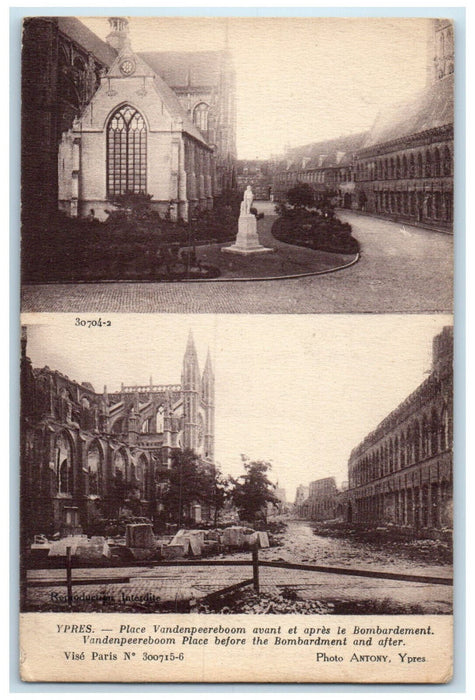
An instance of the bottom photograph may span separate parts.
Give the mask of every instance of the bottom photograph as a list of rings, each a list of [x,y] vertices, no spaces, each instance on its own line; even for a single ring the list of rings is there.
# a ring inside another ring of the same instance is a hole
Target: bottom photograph
[[[24,316],[21,336],[20,609],[23,613],[112,613],[282,615],[452,615],[453,439],[453,318],[441,315],[283,316],[116,314],[95,318],[43,314]],[[274,634],[285,646],[288,629]],[[271,617],[258,629],[274,626]]]

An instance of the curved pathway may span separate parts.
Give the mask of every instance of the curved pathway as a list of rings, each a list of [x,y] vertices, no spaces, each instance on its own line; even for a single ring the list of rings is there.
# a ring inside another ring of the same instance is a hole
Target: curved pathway
[[[137,283],[26,285],[22,293],[22,311],[96,313],[121,312],[232,313],[361,313],[371,312],[431,313],[452,311],[452,285],[453,239],[450,235],[342,211],[337,215],[352,225],[354,235],[361,243],[361,258],[358,264],[331,274],[297,279],[252,282],[188,283]],[[259,222],[259,233],[264,244],[269,240],[273,204],[257,203],[258,210],[267,212],[265,218]]]

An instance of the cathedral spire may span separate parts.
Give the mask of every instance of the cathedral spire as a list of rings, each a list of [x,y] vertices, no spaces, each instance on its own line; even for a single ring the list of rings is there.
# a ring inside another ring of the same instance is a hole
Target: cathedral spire
[[[207,376],[208,375],[212,376],[213,375],[213,371],[211,357],[210,349],[208,348],[206,361],[204,369],[203,376]]]
[[[185,356],[187,355],[192,356],[197,356],[194,340],[192,330],[191,332],[191,328],[189,331],[186,349]]]
[[[199,386],[200,381],[199,368],[197,354],[192,332],[190,329],[189,333],[183,363],[182,383],[184,389],[192,389],[197,390]]]

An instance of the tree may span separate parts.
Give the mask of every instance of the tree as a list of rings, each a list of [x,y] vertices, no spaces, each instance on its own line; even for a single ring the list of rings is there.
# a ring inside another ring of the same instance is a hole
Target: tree
[[[144,193],[136,193],[129,191],[122,194],[112,195],[109,200],[119,211],[124,213],[127,218],[135,221],[149,217],[151,213],[151,205],[152,195]]]
[[[165,499],[165,506],[167,517],[180,525],[189,518],[189,508],[196,503],[209,505],[213,502],[215,489],[214,467],[202,464],[199,457],[190,449],[184,450],[177,450],[173,453],[171,469],[168,475],[168,486]]]
[[[266,521],[267,504],[279,502],[274,493],[274,485],[269,479],[267,475],[272,468],[270,463],[266,461],[249,461],[245,456],[242,456],[245,473],[236,479],[231,479],[232,485],[231,498],[239,513],[241,520],[252,522],[261,518]]]
[[[214,509],[214,515],[213,517],[214,527],[216,527],[218,522],[218,517],[221,511],[224,507],[229,497],[231,484],[229,479],[225,478],[219,469],[220,468],[215,468],[214,479],[214,490],[211,504]]]
[[[287,192],[286,196],[288,203],[296,208],[312,207],[315,202],[315,193],[312,187],[307,183],[298,183]]]
[[[109,490],[106,502],[107,506],[108,516],[116,518],[120,516],[121,512],[124,508],[128,508],[132,512],[137,515],[141,514],[141,507],[140,500],[137,496],[136,491],[137,489],[133,483],[126,481],[122,473],[118,470],[113,477]]]

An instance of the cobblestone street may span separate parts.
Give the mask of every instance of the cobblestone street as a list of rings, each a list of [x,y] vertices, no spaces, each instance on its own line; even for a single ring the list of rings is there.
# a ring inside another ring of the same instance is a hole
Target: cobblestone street
[[[251,557],[249,553],[239,553],[234,555],[225,554],[224,559],[249,560],[249,566],[184,566],[162,567],[158,566],[126,567],[115,569],[74,569],[72,579],[130,578],[130,583],[112,583],[74,586],[73,591],[79,600],[88,596],[100,598],[106,596],[123,605],[135,605],[138,599],[145,600],[151,595],[163,602],[177,602],[191,598],[199,599],[210,593],[252,577]],[[260,583],[262,592],[284,587],[294,589],[301,599],[326,602],[341,601],[372,601],[376,603],[389,600],[393,603],[417,606],[421,613],[447,613],[451,611],[452,590],[450,586],[332,574],[260,567]],[[259,555],[262,560],[280,560],[329,566],[346,566],[356,569],[445,577],[451,577],[451,567],[416,564],[404,558],[374,553],[367,546],[345,540],[315,536],[307,522],[291,521],[281,546],[261,551]],[[59,594],[64,602],[66,586],[50,587],[28,587],[28,602],[35,605],[48,604]],[[64,570],[29,571],[29,581],[41,582],[65,580]],[[143,606],[150,610],[150,603]]]
[[[26,285],[22,292],[22,311],[27,312],[66,312],[89,313],[138,312],[207,313],[346,313],[354,312],[450,313],[452,309],[452,282],[453,238],[447,234],[369,217],[342,210],[337,216],[352,225],[354,235],[361,243],[361,259],[356,265],[330,274],[294,279],[247,282],[145,283]],[[256,207],[267,214],[259,224],[267,242],[273,218],[271,204],[259,202]]]

